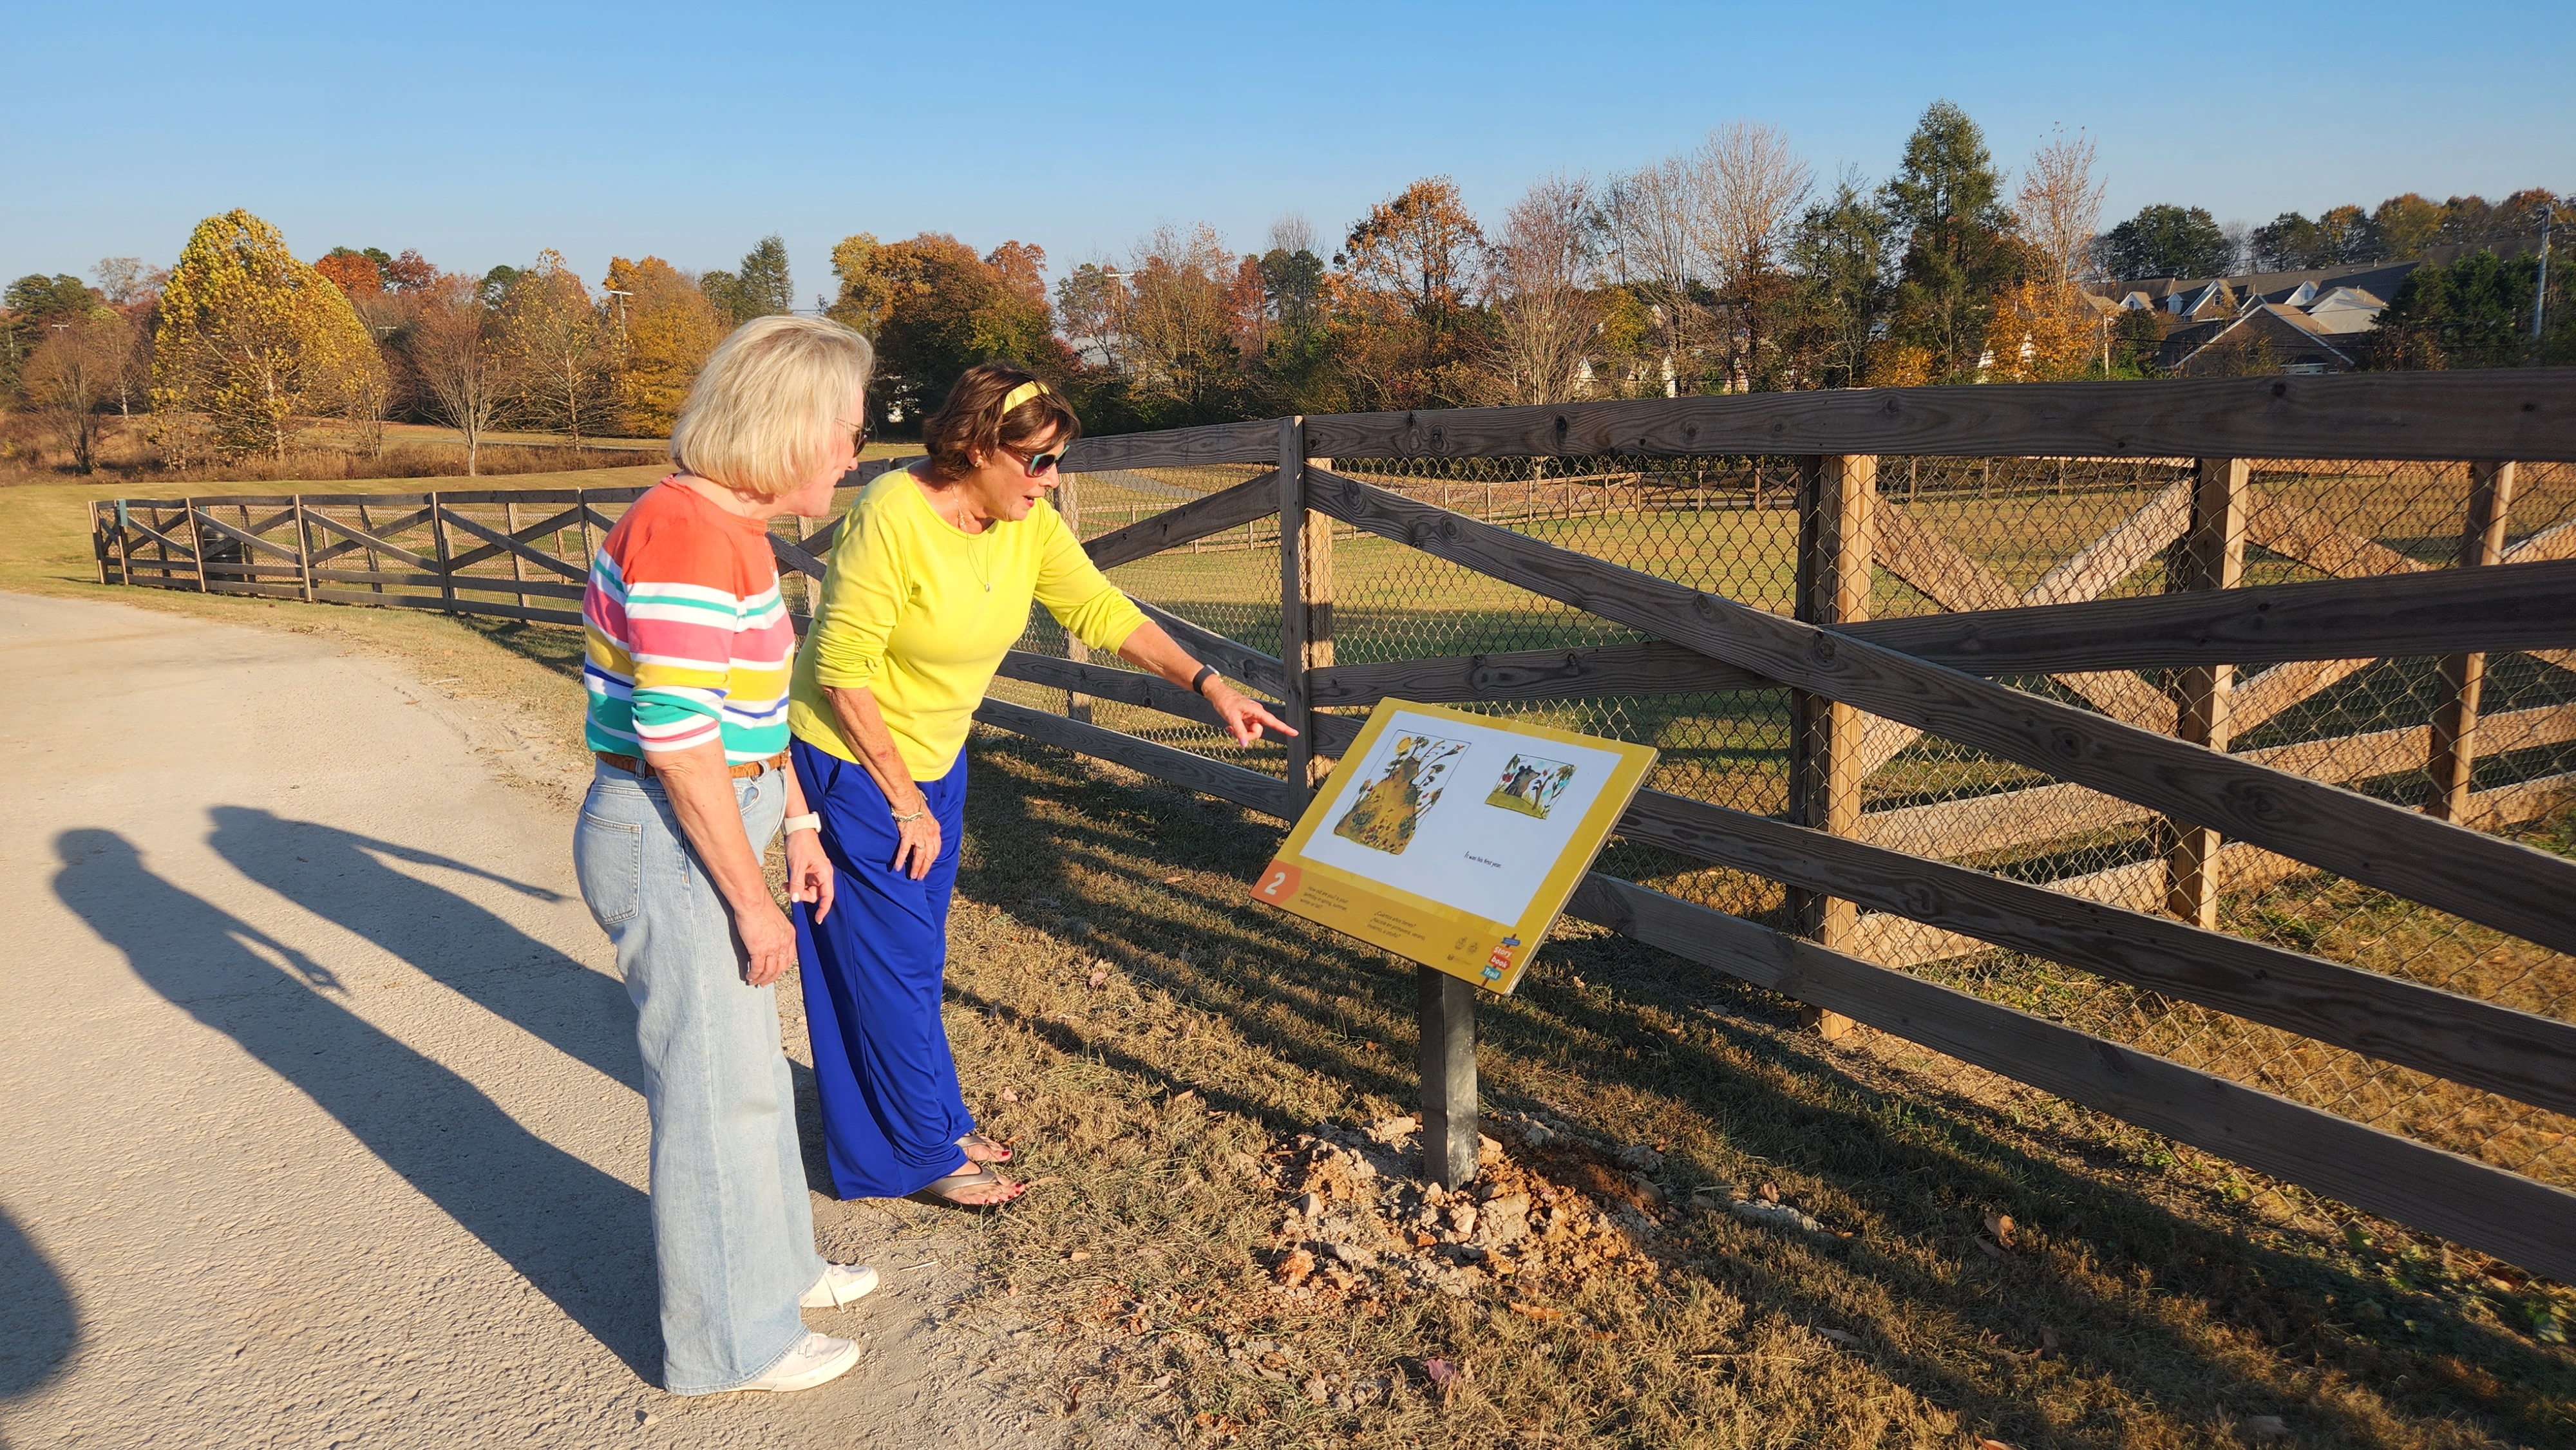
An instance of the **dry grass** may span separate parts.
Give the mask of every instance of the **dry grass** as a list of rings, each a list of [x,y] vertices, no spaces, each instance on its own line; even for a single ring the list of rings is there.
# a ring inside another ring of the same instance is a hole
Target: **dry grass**
[[[979,1291],[968,1317],[1008,1355],[1045,1364],[1050,1405],[1068,1439],[1095,1444],[1396,1445],[1959,1445],[1985,1435],[2012,1446],[2276,1444],[2428,1447],[2576,1444],[2576,1355],[2545,1337],[2576,1316],[2569,1293],[1872,1032],[1836,1049],[1796,1030],[1788,1004],[1611,936],[1577,933],[1547,947],[1523,996],[1486,1005],[1482,1061],[1488,1106],[1551,1113],[1608,1142],[1657,1146],[1674,1202],[1703,1184],[1775,1182],[1783,1200],[1852,1238],[1820,1238],[1687,1210],[1647,1235],[1660,1271],[1459,1297],[1382,1282],[1371,1297],[1278,1294],[1266,1263],[1287,1228],[1283,1150],[1317,1124],[1366,1125],[1412,1106],[1412,980],[1380,954],[1248,904],[1242,889],[1277,840],[1265,821],[1038,746],[979,739],[948,1013],[971,1108],[1020,1147],[1040,1186],[1021,1206],[974,1223]],[[0,584],[318,631],[434,664],[459,692],[490,693],[577,721],[576,636],[559,629],[95,587],[76,486],[0,491]],[[2011,1247],[1993,1255],[1976,1243],[1990,1213],[2017,1221]],[[1462,1371],[1444,1392],[1429,1382],[1434,1358]],[[2284,1439],[2256,1438],[2264,1415],[2281,1417]]]
[[[988,1288],[972,1317],[995,1334],[1055,1345],[1056,1409],[1090,1443],[1653,1445],[1960,1444],[1971,1431],[2017,1446],[2249,1444],[2251,1417],[2280,1415],[2294,1445],[2463,1446],[2576,1441],[2576,1357],[2538,1332],[2576,1311],[2567,1293],[2321,1204],[2119,1123],[1939,1062],[1891,1038],[1833,1050],[1796,1030],[1787,1004],[1604,934],[1553,943],[1521,998],[1486,1003],[1482,1060],[1488,1107],[1547,1111],[1608,1142],[1658,1146],[1676,1203],[1701,1184],[1764,1182],[1847,1239],[1777,1231],[1714,1212],[1682,1212],[1648,1237],[1662,1271],[1459,1298],[1382,1281],[1370,1297],[1278,1293],[1265,1263],[1286,1221],[1280,1151],[1316,1124],[1366,1125],[1410,1107],[1413,981],[1381,955],[1247,903],[1242,888],[1277,840],[1266,822],[1023,741],[979,741],[952,967],[950,1021],[971,1108],[1020,1146],[1040,1188],[982,1226]],[[1994,1255],[1975,1244],[1986,1214],[2017,1221],[2011,1248]],[[1444,1393],[1426,1377],[1432,1358],[1463,1371]]]

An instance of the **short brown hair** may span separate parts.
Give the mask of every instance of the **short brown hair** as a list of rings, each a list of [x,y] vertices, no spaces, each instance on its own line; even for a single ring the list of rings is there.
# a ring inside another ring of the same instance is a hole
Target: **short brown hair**
[[[941,407],[925,421],[923,436],[933,478],[951,481],[974,469],[973,453],[991,454],[1003,448],[1021,448],[1046,439],[1068,444],[1081,435],[1081,421],[1060,393],[1028,371],[1004,363],[985,363],[969,369],[953,386]],[[1036,385],[1038,391],[1006,411],[1003,404],[1023,385]]]

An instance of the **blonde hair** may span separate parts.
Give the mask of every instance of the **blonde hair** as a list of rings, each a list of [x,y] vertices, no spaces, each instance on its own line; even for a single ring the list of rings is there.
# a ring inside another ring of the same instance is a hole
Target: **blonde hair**
[[[794,490],[825,465],[834,448],[836,431],[855,430],[861,418],[848,416],[854,396],[863,393],[873,368],[873,348],[863,336],[843,324],[825,319],[776,315],[756,319],[733,330],[708,357],[678,415],[669,443],[669,457],[682,471],[759,498],[775,498]]]

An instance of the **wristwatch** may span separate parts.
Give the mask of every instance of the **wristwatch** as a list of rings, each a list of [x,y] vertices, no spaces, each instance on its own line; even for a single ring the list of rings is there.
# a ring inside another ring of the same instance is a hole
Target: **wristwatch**
[[[821,824],[820,813],[809,813],[788,817],[782,823],[782,836],[808,830],[819,832]]]

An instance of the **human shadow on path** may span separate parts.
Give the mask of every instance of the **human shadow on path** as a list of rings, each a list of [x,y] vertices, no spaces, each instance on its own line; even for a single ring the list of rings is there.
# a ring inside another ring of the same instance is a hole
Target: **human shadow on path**
[[[542,901],[560,900],[559,894],[423,849],[249,807],[216,806],[209,813],[216,826],[208,843],[237,870],[279,895],[389,951],[455,992],[640,1095],[643,1091],[641,1061],[634,1039],[633,1012],[624,987],[470,900],[395,869],[393,862],[460,872]]]
[[[105,941],[123,952],[140,979],[202,1023],[230,1038],[336,1119],[387,1166],[474,1236],[649,1383],[659,1383],[660,1356],[651,1227],[645,1194],[529,1132],[471,1082],[372,1026],[345,1005],[346,991],[330,969],[153,873],[130,842],[110,830],[76,829],[57,835],[56,895]],[[481,909],[432,888],[448,916],[470,921]],[[592,973],[558,978],[576,991]]]
[[[61,1276],[9,1214],[0,1211],[0,1402],[31,1392],[47,1382],[72,1354],[79,1338],[78,1314]]]

